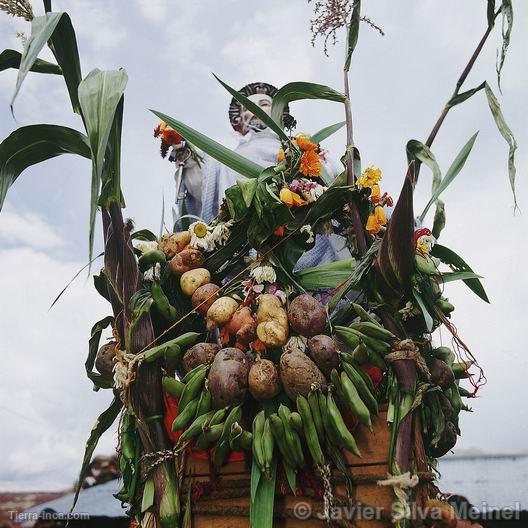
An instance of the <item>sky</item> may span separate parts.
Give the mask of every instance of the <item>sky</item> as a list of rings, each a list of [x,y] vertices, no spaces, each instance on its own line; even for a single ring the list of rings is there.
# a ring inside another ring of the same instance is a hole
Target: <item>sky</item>
[[[163,200],[169,206],[175,193],[172,166],[159,156],[159,143],[151,135],[157,123],[149,108],[167,113],[231,147],[236,143],[226,115],[230,97],[211,75],[212,71],[235,88],[257,80],[279,85],[301,79],[342,89],[342,43],[323,55],[321,44],[311,47],[309,25],[312,7],[303,0],[222,0],[187,0],[53,1],[54,11],[67,10],[76,29],[84,76],[92,69],[126,68],[129,78],[125,101],[122,165],[122,186],[127,205],[125,215],[134,219],[137,227],[159,231]],[[89,278],[82,274],[50,312],[49,305],[65,284],[87,262],[90,165],[87,160],[63,156],[26,170],[10,191],[0,217],[0,290],[2,294],[0,326],[0,422],[0,490],[63,489],[74,482],[87,436],[97,416],[111,400],[109,392],[93,392],[83,368],[91,325],[111,312],[108,305],[96,293]],[[474,448],[493,453],[525,452],[528,441],[528,415],[522,392],[528,372],[528,362],[523,334],[528,326],[524,297],[528,292],[526,236],[526,215],[515,213],[507,175],[507,146],[496,129],[482,92],[449,114],[432,148],[444,172],[465,142],[479,129],[478,140],[461,174],[444,194],[448,223],[439,241],[459,253],[482,277],[492,304],[484,304],[462,284],[449,284],[445,293],[456,307],[452,321],[484,369],[489,381],[461,420],[462,435],[454,452]],[[397,197],[406,168],[405,145],[409,139],[425,140],[486,25],[484,0],[399,0],[364,1],[362,11],[385,30],[384,38],[363,24],[350,75],[355,139],[365,165],[375,165],[383,169],[383,189]],[[0,139],[18,127],[33,123],[57,123],[81,129],[80,119],[72,114],[62,78],[30,73],[15,104],[15,121],[8,110],[16,79],[15,70],[0,73]],[[517,192],[521,211],[528,209],[527,192],[528,145],[527,108],[528,69],[526,65],[528,6],[515,1],[516,19],[502,78],[502,109],[519,143]],[[300,131],[312,132],[343,119],[343,108],[336,103],[309,101],[291,105]],[[501,44],[499,27],[495,29],[464,87],[469,89],[487,80],[498,94],[495,70],[496,49]],[[26,22],[0,14],[0,47],[20,49],[16,31],[31,32]],[[430,196],[430,175],[424,168],[414,198],[419,212]],[[337,159],[343,151],[346,136],[342,130],[324,144]],[[102,438],[97,453],[111,453],[117,441],[114,429]],[[445,332],[435,338],[437,343],[450,344]],[[96,254],[102,247],[97,224]]]

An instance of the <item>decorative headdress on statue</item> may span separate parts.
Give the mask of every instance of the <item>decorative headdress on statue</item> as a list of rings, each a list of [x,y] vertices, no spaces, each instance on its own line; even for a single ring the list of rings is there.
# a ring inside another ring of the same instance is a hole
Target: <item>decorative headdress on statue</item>
[[[262,121],[246,111],[238,101],[232,98],[229,108],[229,119],[232,126],[236,131],[244,134],[250,129],[258,131],[266,128]],[[270,84],[263,82],[255,82],[246,85],[238,91],[243,95],[251,99],[260,106],[257,95],[261,95],[269,101],[267,105],[270,111],[271,101],[278,91],[276,87]],[[293,128],[295,125],[295,121],[289,113],[289,108],[286,107],[283,117],[283,123],[286,128]],[[263,109],[266,105],[266,100],[262,101]]]

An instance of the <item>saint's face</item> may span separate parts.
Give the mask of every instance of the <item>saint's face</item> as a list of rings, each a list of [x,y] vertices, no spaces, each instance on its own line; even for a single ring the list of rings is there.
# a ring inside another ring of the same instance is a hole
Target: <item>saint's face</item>
[[[243,107],[240,115],[241,121],[241,128],[244,135],[251,130],[260,131],[266,128],[266,126],[259,118],[255,117],[253,113]],[[265,94],[252,94],[247,98],[250,100],[263,110],[269,115],[271,115],[272,99],[271,97]]]

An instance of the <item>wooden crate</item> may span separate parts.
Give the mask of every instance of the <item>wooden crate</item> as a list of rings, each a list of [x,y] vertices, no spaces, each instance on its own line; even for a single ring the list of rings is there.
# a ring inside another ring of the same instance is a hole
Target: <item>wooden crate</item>
[[[382,509],[384,513],[382,519],[349,519],[353,512],[351,505],[347,503],[344,480],[339,474],[335,475],[336,482],[335,491],[337,506],[336,514],[346,521],[336,525],[355,526],[359,528],[387,528],[391,525],[389,517],[394,496],[391,488],[376,485],[377,480],[385,478],[388,472],[387,455],[390,437],[390,431],[386,421],[386,411],[382,411],[373,421],[373,432],[362,426],[355,429],[354,435],[362,452],[362,459],[347,452],[347,462],[355,484],[353,502],[355,506],[361,504],[365,513],[365,507],[372,508],[367,512],[374,514],[374,508]],[[220,481],[218,490],[202,495],[193,505],[193,527],[198,528],[249,528],[249,497],[250,473],[244,462],[237,462],[224,465],[219,475]],[[317,516],[322,507],[322,501],[318,498],[302,496],[293,496],[288,487],[279,484],[276,497],[274,526],[285,528],[322,528],[328,524]],[[192,481],[206,486],[210,480],[209,463],[204,460],[188,457],[186,484]],[[299,518],[306,510],[306,504],[313,514],[307,519]]]

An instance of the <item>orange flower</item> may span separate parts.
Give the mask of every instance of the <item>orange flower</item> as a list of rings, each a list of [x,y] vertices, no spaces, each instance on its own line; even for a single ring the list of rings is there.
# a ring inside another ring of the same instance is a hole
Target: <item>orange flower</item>
[[[379,205],[375,207],[374,212],[370,214],[367,220],[366,227],[367,232],[371,234],[376,234],[380,232],[386,223],[386,217],[385,212],[383,207]]]
[[[282,202],[286,204],[288,208],[290,208],[305,205],[306,201],[301,198],[301,196],[287,188],[287,186],[281,189],[279,197]]]
[[[370,199],[373,203],[378,203],[381,197],[381,193],[380,186],[377,184],[373,184],[371,188],[371,192]]]
[[[278,226],[274,231],[274,235],[281,237],[283,237],[285,233],[285,225],[280,225],[282,226]]]
[[[165,128],[162,132],[162,140],[170,145],[173,145],[181,143],[182,139],[182,137],[179,133],[174,130],[169,128]]]
[[[277,156],[278,162],[281,162],[285,160],[285,153],[283,149],[281,148],[279,151]]]
[[[313,151],[317,150],[318,146],[317,144],[312,142],[310,138],[306,135],[299,135],[294,138],[294,139],[297,144],[301,150],[306,151]]]
[[[308,150],[304,152],[301,158],[300,168],[300,172],[306,176],[318,177],[320,174],[322,169],[322,165],[318,153],[313,150]]]

